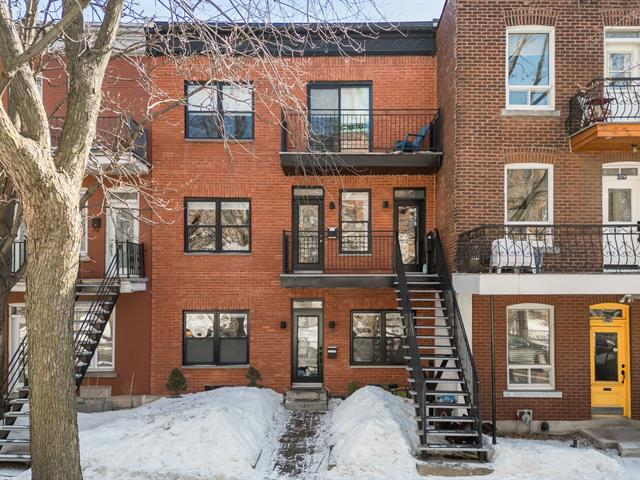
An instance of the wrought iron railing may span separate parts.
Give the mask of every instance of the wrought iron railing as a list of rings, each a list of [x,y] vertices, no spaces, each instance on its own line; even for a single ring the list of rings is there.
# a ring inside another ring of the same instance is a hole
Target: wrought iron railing
[[[111,153],[119,156],[131,151],[138,159],[148,162],[147,154],[148,150],[147,131],[139,124],[131,118],[123,116],[100,116],[97,120],[94,147]],[[52,146],[57,147],[60,141],[65,120],[65,117],[51,117],[49,120]]]
[[[567,134],[572,135],[596,123],[613,122],[640,122],[640,78],[616,78],[610,77],[596,79],[591,82],[571,99],[569,116],[565,124]]]
[[[571,225],[564,225],[484,225],[461,234],[458,239],[456,261],[458,273],[467,273],[513,272],[522,273],[598,273],[610,271],[640,271],[640,226],[636,224],[617,224],[607,225],[601,224]]]
[[[440,130],[439,111],[435,109],[405,109],[343,110],[311,110],[304,112],[283,111],[281,150],[285,152],[337,152],[346,153],[430,151],[440,152]],[[416,135],[426,130],[425,138],[416,140]],[[407,145],[400,146],[407,138],[409,134]],[[416,144],[407,147],[411,142]]]
[[[308,271],[321,271],[326,274],[339,273],[371,273],[394,274],[394,255],[396,234],[392,231],[352,232],[338,231],[325,231],[321,233],[300,233],[283,231],[283,273],[287,274]]]
[[[478,435],[474,440],[477,447],[482,447],[481,397],[480,386],[480,381],[469,341],[466,332],[448,266],[446,257],[438,230],[433,233],[433,258],[432,263],[440,282],[444,303],[452,330],[453,340],[458,356],[464,379],[462,390],[468,394],[470,408],[469,416],[476,419],[475,425]]]
[[[117,254],[119,258],[119,277],[132,277],[143,278],[145,275],[145,271],[144,244],[127,241],[125,242],[117,242]]]

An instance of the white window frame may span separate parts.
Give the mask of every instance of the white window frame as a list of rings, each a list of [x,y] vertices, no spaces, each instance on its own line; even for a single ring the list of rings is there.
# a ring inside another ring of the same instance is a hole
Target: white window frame
[[[506,32],[504,73],[505,81],[505,106],[507,110],[536,110],[551,111],[555,110],[555,27],[530,25],[526,26],[507,27]],[[549,86],[509,86],[509,72],[508,68],[509,62],[509,36],[512,34],[539,34],[544,33],[549,34]],[[549,105],[511,105],[509,101],[509,94],[511,90],[516,91],[525,91],[529,92],[532,90],[538,91],[545,90],[549,92]]]
[[[506,164],[504,171],[504,194],[504,217],[506,225],[549,225],[553,224],[554,200],[553,202],[554,194],[553,187],[554,183],[553,170],[553,165],[540,163],[518,163],[514,164]],[[533,169],[540,170],[545,169],[547,170],[548,192],[548,201],[547,205],[548,211],[548,217],[546,221],[510,221],[508,218],[508,174],[509,170],[530,170]]]
[[[506,358],[507,390],[530,391],[535,391],[539,390],[546,391],[550,391],[555,390],[555,314],[553,305],[532,303],[524,303],[522,304],[516,304],[507,306],[506,313]],[[522,365],[509,363],[509,312],[513,310],[549,310],[549,373],[549,384],[510,384],[510,369],[542,369],[540,365]]]
[[[91,359],[91,361],[87,370],[89,372],[112,372],[116,370],[116,362],[115,364],[116,356],[116,308],[114,307],[109,319],[111,321],[112,339],[112,367],[101,367],[97,366],[98,345]],[[86,304],[87,309],[91,307],[91,302],[79,302],[79,304]],[[102,343],[102,336],[100,341]],[[74,323],[75,321],[75,315],[74,317]],[[75,336],[75,329],[74,334]]]

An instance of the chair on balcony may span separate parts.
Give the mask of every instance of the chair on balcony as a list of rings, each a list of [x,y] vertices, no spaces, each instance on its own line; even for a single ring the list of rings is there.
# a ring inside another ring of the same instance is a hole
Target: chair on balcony
[[[421,150],[425,139],[431,128],[431,124],[421,128],[417,134],[406,134],[405,139],[396,142],[394,150],[399,152],[406,153],[416,152]]]
[[[542,255],[530,240],[514,240],[506,237],[497,239],[492,242],[491,255],[491,270],[501,274],[502,269],[511,269],[516,270],[529,269],[534,273],[540,273],[542,265]]]

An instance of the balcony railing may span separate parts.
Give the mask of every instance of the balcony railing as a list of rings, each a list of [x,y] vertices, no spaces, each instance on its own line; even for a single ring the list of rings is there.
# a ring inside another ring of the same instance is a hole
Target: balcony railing
[[[570,113],[565,125],[568,135],[572,135],[590,126],[598,123],[619,122],[640,122],[640,78],[610,78],[596,78],[570,100]]]
[[[144,252],[144,244],[126,241],[128,242],[117,242],[117,251],[120,277],[135,278],[141,278],[145,277]],[[26,240],[13,242],[11,271],[13,275],[19,270],[26,260],[27,256]]]
[[[131,118],[119,116],[100,116],[97,121],[96,128],[96,134],[93,147],[102,150],[118,156],[122,156],[129,152],[139,159],[147,162],[147,131]],[[51,117],[49,120],[51,135],[51,142],[53,147],[57,147],[60,141],[65,119],[64,117]]]
[[[593,225],[485,225],[461,234],[458,239],[456,260],[458,273],[590,273],[613,272],[640,272],[640,224],[627,224],[605,225],[591,224]]]
[[[281,152],[375,153],[428,151],[440,152],[439,113],[437,109],[412,109],[338,110],[323,110],[303,112],[283,112],[283,119]],[[399,144],[408,138],[409,142],[417,141],[414,146],[400,149]],[[416,141],[416,136],[427,129],[425,137]]]
[[[391,231],[351,232],[325,232],[321,234],[309,233],[300,234],[284,231],[283,236],[283,273],[288,274],[310,272],[329,274],[394,274],[395,233]]]

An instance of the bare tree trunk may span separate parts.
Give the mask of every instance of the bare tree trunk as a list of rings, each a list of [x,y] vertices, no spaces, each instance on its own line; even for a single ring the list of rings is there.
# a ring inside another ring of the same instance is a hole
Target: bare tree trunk
[[[46,201],[47,208],[30,208],[25,204],[25,220],[29,232],[26,299],[28,344],[28,376],[30,380],[30,414],[32,465],[32,480],[82,480],[79,452],[75,392],[75,361],[72,320],[81,236],[77,192],[69,184],[68,192],[52,191],[31,204],[32,207]]]

